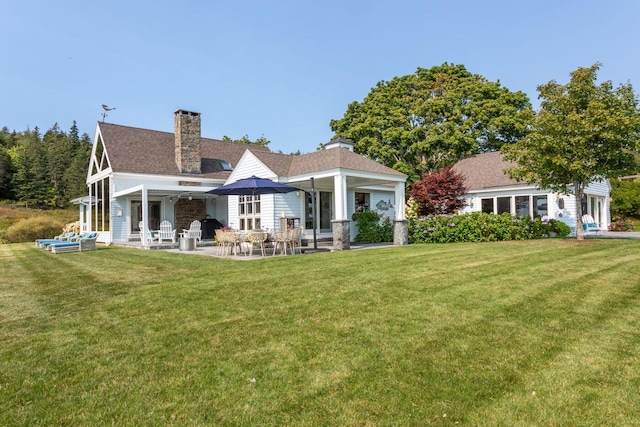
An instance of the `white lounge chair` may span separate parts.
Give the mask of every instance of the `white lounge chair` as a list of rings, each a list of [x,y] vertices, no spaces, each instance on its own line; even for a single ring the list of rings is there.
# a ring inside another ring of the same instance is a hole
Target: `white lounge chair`
[[[195,220],[191,222],[190,227],[187,231],[187,229],[183,229],[182,237],[189,238],[195,238],[197,242],[200,242],[202,233],[201,228],[201,222],[197,220]]]
[[[172,244],[176,242],[176,237],[175,239],[176,232],[170,221],[165,220],[160,223],[160,229],[157,233],[157,238],[159,243],[162,243],[163,240],[171,240]]]
[[[150,229],[148,229],[148,235],[147,237],[148,243],[152,243],[154,240],[158,240],[159,243],[158,232]],[[143,223],[141,220],[139,223],[139,228],[141,234],[142,232],[143,227]],[[141,240],[142,242],[142,237]]]
[[[582,222],[583,230],[585,234],[588,234],[592,232],[596,234],[596,235],[600,235],[602,234],[602,230],[598,224],[595,221],[591,215],[583,215],[582,218]]]
[[[72,252],[96,250],[96,241],[97,237],[96,233],[90,233],[85,237],[79,238],[73,241],[63,241],[49,245],[47,249],[56,254],[68,252]]]

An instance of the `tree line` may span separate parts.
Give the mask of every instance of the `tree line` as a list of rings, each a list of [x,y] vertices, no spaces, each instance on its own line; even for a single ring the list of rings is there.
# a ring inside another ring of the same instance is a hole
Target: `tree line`
[[[31,207],[66,207],[73,198],[87,195],[86,178],[92,146],[90,137],[86,133],[80,135],[75,121],[68,132],[62,131],[56,123],[42,135],[38,127],[32,130],[28,129],[21,132],[11,131],[5,126],[0,131],[0,200],[20,201]]]

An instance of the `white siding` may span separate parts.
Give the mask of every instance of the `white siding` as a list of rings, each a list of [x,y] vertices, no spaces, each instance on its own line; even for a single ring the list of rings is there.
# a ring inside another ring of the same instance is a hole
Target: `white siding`
[[[250,152],[245,152],[239,162],[235,167],[229,179],[230,183],[236,180],[249,177],[254,175],[258,177],[275,180],[278,177]]]
[[[293,218],[298,218],[300,221],[300,227],[304,228],[305,224],[305,221],[303,209],[303,203],[305,195],[304,191],[294,192],[284,194],[273,195],[271,199],[271,208],[274,215],[270,218],[273,222],[273,229],[279,229],[280,218],[284,217]]]
[[[120,198],[112,200],[111,221],[111,239],[116,242],[125,241],[128,239],[128,224],[127,219],[129,216],[127,210],[127,204],[125,198]],[[119,212],[123,212],[121,216],[117,216]]]
[[[509,188],[503,188],[492,191],[478,191],[464,196],[467,204],[460,213],[478,212],[482,210],[481,200],[487,198],[508,197],[512,197],[512,213],[515,212],[515,196],[528,195],[540,195],[547,194],[548,202],[548,217],[564,222],[571,228],[574,235],[577,222],[576,215],[577,209],[575,196],[555,193],[545,190],[540,190],[524,187],[520,188],[514,187]],[[603,219],[604,224],[600,225],[606,227],[610,222],[609,200],[610,188],[608,181],[590,183],[585,190],[585,194],[589,197],[598,197],[602,199]],[[473,205],[469,205],[470,200],[473,200]]]
[[[377,206],[380,201],[387,205],[390,204],[395,207],[395,195],[394,191],[386,191],[363,189],[352,189],[347,192],[347,215],[350,220],[355,212],[355,193],[369,193],[369,209],[379,214],[388,216],[393,223],[395,216],[395,210],[392,206],[387,209],[379,209]],[[355,221],[351,221],[350,230],[350,240],[353,241],[358,233],[358,228]]]
[[[228,215],[228,198],[224,197],[220,197],[212,199],[208,199],[206,205],[206,213],[209,217],[217,220],[224,225],[228,225],[229,218]]]
[[[610,186],[607,180],[600,182],[593,182],[585,188],[585,194],[598,195],[596,196],[608,197],[610,193]]]
[[[228,222],[227,226],[234,229],[238,229],[240,225],[238,215],[238,196],[228,196],[227,201],[228,199]]]

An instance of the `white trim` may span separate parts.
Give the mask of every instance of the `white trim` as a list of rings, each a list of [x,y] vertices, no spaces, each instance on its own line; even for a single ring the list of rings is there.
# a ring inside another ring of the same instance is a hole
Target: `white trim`
[[[286,180],[281,181],[288,183],[305,182],[310,180],[310,178],[315,178],[316,180],[324,178],[332,178],[340,175],[345,176],[348,178],[356,178],[376,180],[382,182],[379,184],[367,184],[370,185],[383,185],[382,183],[406,183],[406,178],[397,176],[383,174],[379,173],[365,172],[350,169],[338,168],[334,168],[316,173],[308,173],[286,177]]]
[[[205,193],[214,189],[218,187],[198,187],[188,186],[166,185],[157,185],[141,184],[136,186],[132,187],[113,193],[112,197],[115,198],[124,196],[132,194],[143,190],[144,187],[146,187],[148,191],[157,191],[178,192],[201,193]]]
[[[119,179],[141,179],[157,181],[180,181],[207,184],[214,187],[223,185],[226,181],[225,179],[215,179],[200,177],[173,175],[165,175],[143,174],[124,172],[116,172],[112,175]]]

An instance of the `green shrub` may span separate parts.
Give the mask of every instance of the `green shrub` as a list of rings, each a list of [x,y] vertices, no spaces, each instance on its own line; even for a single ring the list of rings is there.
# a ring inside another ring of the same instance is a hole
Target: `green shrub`
[[[33,241],[40,238],[50,238],[61,233],[64,226],[63,222],[44,216],[37,216],[20,220],[9,227],[3,237],[6,240],[10,242],[26,242]]]
[[[558,237],[568,237],[571,233],[571,229],[566,223],[554,219],[550,219],[546,225],[545,229],[543,230],[543,234],[549,235],[551,232],[556,233]]]
[[[355,221],[358,228],[358,232],[355,238],[356,242],[369,243],[389,242],[393,241],[393,228],[390,220],[387,215],[379,215],[378,213],[371,211],[366,211],[364,212],[356,213],[351,217]]]
[[[409,242],[414,243],[481,242],[501,241],[510,240],[525,240],[545,237],[549,237],[551,230],[561,237],[567,237],[571,231],[569,226],[559,221],[551,220],[547,223],[543,223],[540,218],[531,219],[530,217],[514,217],[507,213],[498,215],[477,212],[460,215],[430,215],[425,217],[409,219]]]
[[[611,213],[613,217],[622,218],[640,218],[640,182],[632,181],[627,181],[611,180],[612,189],[611,196]]]

